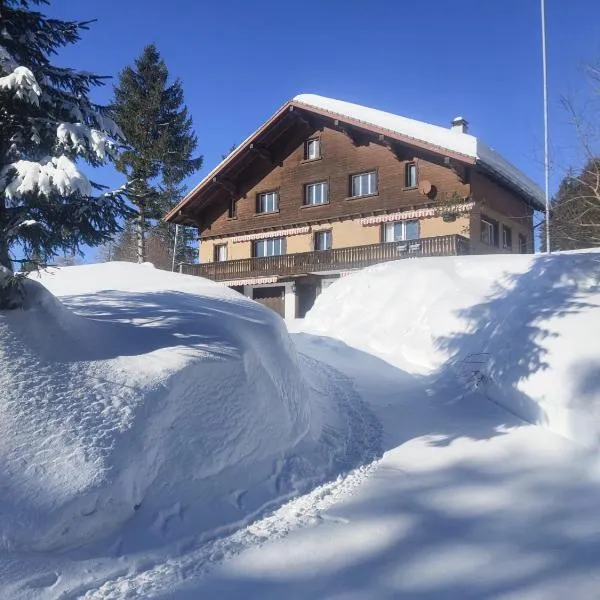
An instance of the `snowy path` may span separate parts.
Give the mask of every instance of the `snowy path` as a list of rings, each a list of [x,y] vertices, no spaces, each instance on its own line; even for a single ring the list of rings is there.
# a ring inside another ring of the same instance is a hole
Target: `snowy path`
[[[178,593],[158,596],[180,600],[196,598],[334,598],[339,599],[406,598],[423,600],[504,598],[527,599],[597,598],[600,584],[600,480],[596,457],[551,433],[522,421],[477,394],[461,395],[451,381],[415,379],[380,360],[332,340],[301,334],[295,336],[299,349],[351,375],[356,386],[384,426],[386,453],[382,459],[363,470],[369,476],[318,515],[316,527],[296,530],[282,540],[246,551],[202,580],[189,582]]]
[[[215,532],[213,540],[195,542],[165,554],[75,565],[56,560],[39,564],[36,575],[19,584],[22,593],[27,586],[35,598],[106,600],[152,598],[164,600],[191,600],[197,598],[351,598],[480,599],[484,598],[561,599],[568,594],[579,599],[596,598],[600,579],[600,488],[595,458],[562,438],[521,421],[480,396],[460,393],[454,382],[413,377],[376,358],[331,339],[299,333],[293,336],[302,355],[304,368],[316,370],[321,361],[332,385],[329,392],[338,399],[338,409],[352,415],[347,456],[356,461],[358,449],[371,453],[378,434],[375,422],[364,423],[358,391],[382,424],[385,455],[284,505],[253,523]],[[16,587],[10,597],[20,597]]]

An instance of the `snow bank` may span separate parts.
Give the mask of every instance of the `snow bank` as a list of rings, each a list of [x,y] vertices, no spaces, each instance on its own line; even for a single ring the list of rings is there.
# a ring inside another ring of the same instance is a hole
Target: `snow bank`
[[[312,386],[301,377],[297,356],[281,320],[274,313],[223,286],[199,278],[157,271],[150,265],[109,263],[60,269],[28,283],[28,309],[0,313],[0,545],[6,549],[42,551],[72,547],[104,538],[116,543],[109,535],[119,530],[118,552],[156,546],[240,520],[273,498],[292,492],[310,478],[323,477],[336,459],[336,448],[320,444]]]
[[[600,441],[600,253],[591,251],[543,256],[496,255],[405,260],[375,266],[339,280],[321,295],[306,318],[305,329],[340,339],[353,346],[374,354],[409,372],[433,375],[449,369],[467,386],[482,386],[488,396],[530,422],[542,424],[554,431],[586,445]]]

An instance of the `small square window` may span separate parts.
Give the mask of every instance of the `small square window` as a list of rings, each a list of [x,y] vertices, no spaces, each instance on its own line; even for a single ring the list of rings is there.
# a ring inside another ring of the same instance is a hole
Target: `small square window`
[[[317,251],[330,250],[332,247],[332,234],[331,230],[325,230],[316,232],[314,238],[314,249]]]
[[[375,171],[353,175],[351,179],[351,196],[357,196],[372,195],[377,193],[377,173]]]
[[[328,203],[328,186],[327,182],[318,182],[320,183],[309,184],[305,186],[305,192],[304,205],[320,205]]]
[[[266,192],[257,195],[257,213],[263,213],[278,212],[279,208],[278,197],[278,192]]]
[[[228,257],[227,248],[227,244],[219,244],[214,246],[214,262],[222,262],[227,261],[227,255]]]
[[[315,160],[321,158],[321,150],[320,139],[316,138],[307,140],[305,143],[304,154],[304,160]]]
[[[416,163],[410,162],[405,164],[405,177],[404,186],[407,188],[412,188],[417,186],[417,170]]]

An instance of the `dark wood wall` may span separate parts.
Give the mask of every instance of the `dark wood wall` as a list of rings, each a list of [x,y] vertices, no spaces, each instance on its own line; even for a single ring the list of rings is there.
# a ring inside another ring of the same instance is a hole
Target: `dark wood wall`
[[[481,203],[484,210],[486,206],[493,210],[503,214],[510,219],[518,223],[527,227],[532,227],[533,210],[511,191],[495,182],[488,176],[478,172],[474,172],[471,179],[472,195]]]
[[[203,237],[228,235],[274,227],[283,227],[329,219],[354,217],[380,211],[409,208],[431,203],[432,199],[420,192],[418,188],[406,189],[404,175],[405,164],[414,160],[417,166],[419,183],[426,180],[437,187],[438,197],[456,192],[463,196],[471,195],[470,185],[443,163],[443,159],[406,146],[394,152],[378,141],[358,140],[362,145],[356,145],[351,138],[342,131],[322,125],[311,130],[289,132],[284,143],[278,150],[284,157],[278,165],[268,168],[263,165],[264,175],[249,177],[250,183],[236,201],[236,218],[228,217],[230,200],[226,193],[222,193],[211,209],[203,215],[201,233]],[[378,172],[378,195],[359,198],[350,198],[350,175],[373,170]],[[327,180],[329,188],[329,204],[321,206],[303,206],[304,184]],[[279,192],[279,212],[272,214],[256,214],[256,194],[274,190]],[[320,137],[322,158],[314,161],[304,161],[304,141],[311,137]],[[261,163],[258,157],[254,173],[260,172]]]

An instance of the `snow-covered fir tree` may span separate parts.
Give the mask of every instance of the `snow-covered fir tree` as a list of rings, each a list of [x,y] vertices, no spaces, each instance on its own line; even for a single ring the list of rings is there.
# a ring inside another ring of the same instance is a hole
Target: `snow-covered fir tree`
[[[89,23],[51,19],[35,8],[47,3],[42,0],[1,0],[0,5],[0,264],[9,270],[26,264],[30,268],[45,264],[58,254],[79,252],[82,245],[100,245],[120,230],[119,221],[132,215],[120,193],[103,193],[101,186],[92,183],[79,167],[81,160],[95,167],[112,159],[122,136],[108,109],[93,102],[89,94],[94,87],[103,84],[104,78],[95,74],[52,65],[51,58],[63,47],[77,42]]]
[[[145,48],[133,67],[126,67],[120,74],[115,91],[114,109],[116,122],[125,134],[128,146],[118,157],[116,165],[127,177],[127,197],[137,210],[136,229],[138,263],[147,260],[145,240],[149,223],[156,222],[182,198],[181,182],[189,175],[201,167],[202,157],[193,157],[198,141],[192,129],[192,121],[184,104],[182,83],[178,79],[170,83],[168,70],[156,47],[151,44]],[[163,223],[159,228],[159,234],[164,240],[167,248],[173,248],[175,227]],[[182,228],[178,241],[188,249],[177,253],[176,260],[185,260],[192,239],[190,232]]]

